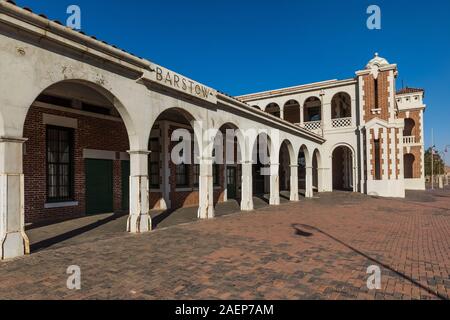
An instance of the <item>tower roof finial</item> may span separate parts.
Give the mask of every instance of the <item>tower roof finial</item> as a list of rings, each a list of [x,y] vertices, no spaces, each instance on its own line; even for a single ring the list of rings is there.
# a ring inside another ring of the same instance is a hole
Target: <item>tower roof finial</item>
[[[366,69],[370,69],[375,66],[380,67],[384,66],[389,65],[389,62],[385,59],[379,56],[378,52],[376,52],[374,58],[371,60],[369,62],[366,67]]]

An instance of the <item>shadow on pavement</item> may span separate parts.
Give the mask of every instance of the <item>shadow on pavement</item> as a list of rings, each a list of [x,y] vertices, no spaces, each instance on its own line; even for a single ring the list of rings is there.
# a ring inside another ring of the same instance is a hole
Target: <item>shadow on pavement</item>
[[[94,216],[86,216],[81,218],[62,221],[52,224],[48,224],[37,226],[30,226],[26,231],[30,239],[30,248],[31,252],[35,252],[52,247],[75,244],[83,242],[92,241],[106,236],[125,233],[127,223],[128,213],[117,213],[115,214],[102,214]],[[198,220],[197,215],[198,207],[191,207],[173,210],[163,211],[151,211],[153,229],[158,229],[191,222]],[[226,202],[216,205],[215,209],[215,213],[217,217],[223,216],[235,213],[240,211],[240,203],[234,199]]]
[[[106,218],[99,220],[95,222],[69,231],[35,243],[30,244],[30,248],[31,252],[35,252],[49,247],[55,244],[63,242],[76,237],[85,233],[93,230],[127,215],[125,212],[120,214],[114,214]]]
[[[313,234],[302,230],[299,227],[298,229],[298,224],[292,224],[292,228],[293,227],[295,231],[295,235],[303,237],[309,237],[313,236]]]
[[[434,291],[428,287],[418,282],[412,278],[394,269],[388,265],[376,259],[371,257],[363,252],[351,246],[322,230],[316,227],[304,224],[300,224],[300,226],[306,229],[314,230],[322,234],[336,242],[346,247],[356,253],[382,267],[389,270],[394,273],[406,280],[410,282],[414,285],[426,291],[430,294],[442,300],[446,300],[448,298]],[[299,225],[292,225],[296,231],[300,230],[297,226]]]

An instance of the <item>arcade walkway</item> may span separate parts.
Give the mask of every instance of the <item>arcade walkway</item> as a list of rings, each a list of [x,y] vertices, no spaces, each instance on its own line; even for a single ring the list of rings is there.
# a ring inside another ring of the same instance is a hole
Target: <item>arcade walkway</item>
[[[46,248],[57,248],[87,242],[93,242],[98,238],[107,235],[113,236],[126,234],[126,229],[128,214],[124,213],[120,214],[115,214],[109,213],[84,217],[48,225],[34,226],[28,226],[26,231],[30,241],[32,254]],[[189,207],[167,212],[161,211],[151,211],[154,229],[160,229],[182,224],[193,222],[197,220],[197,207]],[[224,203],[218,203],[215,209],[216,218],[234,213],[240,212],[240,207],[237,201],[232,200]],[[254,197],[254,206],[256,210],[268,206],[269,194],[262,197]],[[289,196],[289,192],[281,192],[280,196],[282,204],[288,202]]]

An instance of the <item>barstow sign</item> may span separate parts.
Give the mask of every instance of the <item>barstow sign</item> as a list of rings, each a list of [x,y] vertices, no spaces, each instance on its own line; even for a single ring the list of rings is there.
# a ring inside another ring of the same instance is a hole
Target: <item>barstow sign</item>
[[[143,79],[146,80],[158,83],[159,84],[182,92],[200,99],[208,101],[215,104],[217,103],[217,91],[181,75],[156,64],[151,64],[149,71],[145,73]]]

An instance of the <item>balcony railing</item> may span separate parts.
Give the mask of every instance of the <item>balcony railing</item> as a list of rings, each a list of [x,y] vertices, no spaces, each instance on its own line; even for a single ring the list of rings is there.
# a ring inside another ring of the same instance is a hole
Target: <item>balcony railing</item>
[[[415,144],[416,142],[416,137],[414,136],[404,136],[403,141],[404,145],[408,145]]]
[[[321,129],[321,121],[312,121],[310,122],[305,122],[303,126],[304,126],[304,128],[310,131],[315,132]]]
[[[342,118],[332,119],[332,127],[334,128],[338,128],[351,127],[352,125],[352,117],[347,117],[349,118]]]

